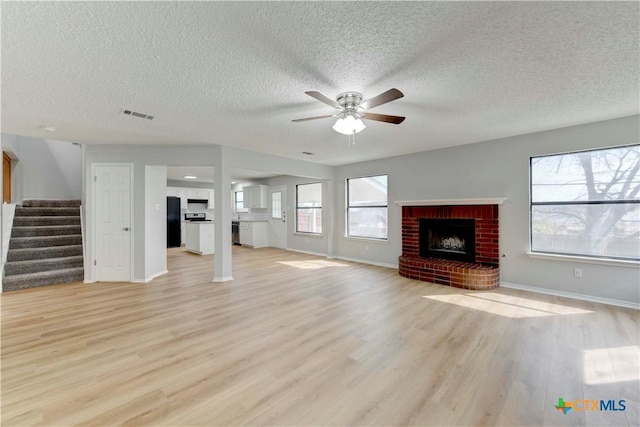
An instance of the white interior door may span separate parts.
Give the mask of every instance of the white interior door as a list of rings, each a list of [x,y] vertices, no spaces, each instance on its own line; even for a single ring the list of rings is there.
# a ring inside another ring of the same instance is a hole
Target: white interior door
[[[119,166],[95,166],[94,183],[95,205],[95,265],[97,281],[131,281],[131,192],[131,175],[132,167],[128,165]]]
[[[286,187],[282,186],[270,187],[268,192],[269,196],[268,207],[269,205],[269,246],[286,249],[287,214]]]

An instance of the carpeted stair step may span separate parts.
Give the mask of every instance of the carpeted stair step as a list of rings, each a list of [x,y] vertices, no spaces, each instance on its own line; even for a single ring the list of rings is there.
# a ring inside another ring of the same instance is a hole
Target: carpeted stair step
[[[14,227],[33,226],[46,226],[69,225],[80,225],[80,216],[28,216],[18,217],[14,217],[13,225]]]
[[[32,216],[80,216],[80,209],[76,207],[16,207],[15,212],[15,217]]]
[[[24,207],[78,207],[82,204],[80,200],[25,200],[22,205]]]
[[[11,249],[8,251],[7,262],[52,258],[56,258],[72,256],[79,256],[83,255],[83,250],[82,245],[71,245],[69,246],[61,246],[41,248]]]
[[[11,237],[10,242],[9,249],[39,248],[59,246],[82,245],[82,234],[77,235],[46,236],[24,237]]]
[[[11,237],[13,238],[41,236],[49,236],[70,235],[81,234],[81,229],[80,225],[58,225],[56,226],[33,226],[13,227]]]
[[[3,280],[3,287],[5,291],[10,291],[50,285],[80,281],[82,281],[84,277],[84,269],[80,267],[49,271],[45,271],[33,273],[9,276],[6,276]]]
[[[55,270],[83,267],[83,256],[75,256],[56,258],[50,258],[44,259],[9,262],[5,264],[5,278],[9,276]]]

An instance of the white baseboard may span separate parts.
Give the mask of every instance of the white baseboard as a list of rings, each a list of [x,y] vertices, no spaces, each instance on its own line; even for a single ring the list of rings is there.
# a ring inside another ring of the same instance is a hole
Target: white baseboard
[[[398,265],[384,263],[363,259],[355,258],[340,256],[336,256],[333,258],[343,260],[367,264],[377,266],[395,269],[398,269]]]
[[[225,282],[234,280],[233,276],[226,276],[224,277],[219,278],[215,277],[213,278],[212,282],[217,282],[215,283],[221,282]]]
[[[167,271],[166,269],[162,271],[154,274],[145,278],[145,279],[140,280],[140,279],[135,280],[131,280],[131,283],[147,283],[158,277],[168,273],[168,269]]]
[[[301,253],[323,257],[330,259],[338,259],[348,261],[361,263],[394,269],[398,269],[398,265],[383,263],[378,262],[364,259],[355,258],[340,256],[330,256],[327,254],[301,250],[289,248],[285,250],[294,252]]]
[[[152,275],[147,278],[147,281],[150,281],[158,277],[168,273],[169,271],[166,269],[162,271]]]
[[[301,250],[289,248],[285,249],[288,251],[307,254],[322,257],[329,258],[327,254],[320,253],[308,251]]]
[[[640,310],[640,304],[636,303],[618,300],[587,295],[541,288],[523,285],[507,282],[501,282],[500,286],[507,288],[522,290],[530,292],[550,295],[564,297],[598,303]]]

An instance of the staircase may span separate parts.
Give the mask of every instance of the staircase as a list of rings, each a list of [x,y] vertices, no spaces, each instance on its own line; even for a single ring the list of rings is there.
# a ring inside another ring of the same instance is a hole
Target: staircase
[[[3,282],[3,291],[9,291],[84,280],[82,235],[81,233],[79,200],[24,200],[22,207],[16,207]]]

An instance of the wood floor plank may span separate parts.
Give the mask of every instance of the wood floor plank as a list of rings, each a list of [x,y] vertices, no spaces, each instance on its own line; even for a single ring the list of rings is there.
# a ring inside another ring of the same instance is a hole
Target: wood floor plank
[[[199,256],[177,249],[168,250],[168,273],[148,283],[73,283],[1,294],[1,425],[80,425],[179,426],[437,425],[636,425],[640,403],[640,320],[639,311],[502,288],[487,292],[467,291],[403,278],[392,269],[267,248],[255,249],[233,247],[233,282],[213,283],[213,255]],[[626,412],[559,412],[554,406],[558,399],[626,399]]]

